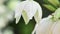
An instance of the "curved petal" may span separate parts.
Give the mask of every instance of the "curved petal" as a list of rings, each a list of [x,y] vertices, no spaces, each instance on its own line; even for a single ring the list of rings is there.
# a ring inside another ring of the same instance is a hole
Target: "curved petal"
[[[39,23],[40,19],[41,21],[42,15],[42,10],[40,6],[38,4],[38,7],[34,17],[37,23]]]
[[[21,3],[22,7],[26,12],[29,18],[29,19],[33,19],[32,18],[36,12],[37,8],[36,4],[32,1],[25,1]]]
[[[22,14],[18,11],[17,13],[17,11],[15,12],[16,24],[19,22],[21,15]]]
[[[20,5],[19,5],[20,7],[19,8],[20,8],[20,12],[22,12],[22,15],[25,21],[25,22],[28,22],[30,19],[32,19],[32,17],[35,15],[36,12],[38,7],[37,6],[38,6],[37,3],[34,2],[34,1],[24,1],[20,3]],[[25,13],[27,13],[27,14],[23,14],[23,12],[22,11],[24,10],[25,11]],[[27,17],[25,18],[25,17]],[[27,19],[26,19],[27,18]]]
[[[46,18],[43,18],[38,25],[37,29],[36,30],[36,34],[51,34],[51,31],[50,30],[52,25],[54,24],[52,20],[50,19],[53,17],[50,16]]]
[[[25,24],[28,24],[29,23],[29,19],[27,15],[26,11],[23,10],[22,13],[23,19],[24,17]]]
[[[32,18],[35,14],[35,19],[37,22],[41,19],[42,15],[42,11],[41,8],[37,2],[33,1],[24,1],[20,3],[18,9],[19,7],[19,12],[23,14],[22,15],[24,19],[24,20],[26,23],[27,24],[28,23],[31,18],[32,20]],[[38,12],[38,14],[36,16],[35,13]],[[37,10],[38,10],[38,11],[37,12]]]
[[[53,30],[52,28],[52,34],[60,34],[60,20],[56,21],[56,25],[55,23]]]
[[[19,22],[21,15],[22,12],[20,7],[19,4],[16,6],[15,12],[16,24]]]

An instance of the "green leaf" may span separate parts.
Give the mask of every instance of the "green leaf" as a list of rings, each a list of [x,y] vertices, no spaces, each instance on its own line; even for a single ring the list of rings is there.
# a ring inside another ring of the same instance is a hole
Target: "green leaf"
[[[59,0],[48,0],[49,2],[55,6],[59,6]]]
[[[43,4],[43,6],[44,6],[51,11],[55,11],[56,9],[56,8],[49,4]]]

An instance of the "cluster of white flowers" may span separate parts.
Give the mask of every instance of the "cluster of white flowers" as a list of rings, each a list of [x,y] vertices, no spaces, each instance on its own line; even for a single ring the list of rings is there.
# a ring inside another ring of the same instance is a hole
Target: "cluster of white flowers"
[[[34,18],[37,24],[38,23],[39,23],[42,17],[42,9],[40,5],[38,5],[40,4],[32,0],[26,0],[24,1],[23,1],[19,3],[18,4],[16,7],[15,12],[16,24],[18,23],[21,17],[22,16],[25,22],[25,24],[28,24],[30,20],[34,17]],[[35,30],[34,28],[33,32],[34,34],[34,30]],[[37,26],[36,24],[35,28]]]
[[[16,2],[17,6],[13,7],[13,9],[11,5],[10,5],[13,10],[15,7],[16,7],[15,12],[16,23],[18,23],[20,19],[21,16],[23,16],[23,17],[26,25],[27,24],[29,23],[29,19],[30,20],[34,17],[36,22],[38,23],[40,20],[42,16],[42,10],[40,6],[37,2],[30,0],[31,1],[27,0],[26,1],[18,2]],[[8,21],[13,19],[14,17],[13,12],[8,10],[6,7],[6,6],[3,5],[3,0],[2,1],[2,6],[0,6],[0,32],[1,30],[1,29],[5,27],[8,23]],[[13,6],[15,4],[14,2]],[[6,33],[8,33],[7,31]],[[0,2],[0,4],[1,4],[1,3]],[[9,30],[9,29],[8,28],[8,30]]]
[[[32,0],[24,0],[26,1],[18,2],[16,7],[15,5],[16,8],[15,11],[15,15],[14,17],[13,12],[7,11],[6,7],[4,6],[0,6],[0,29],[4,28],[8,23],[8,21],[13,19],[15,16],[16,20],[16,25],[18,23],[21,17],[22,16],[25,22],[25,24],[28,24],[30,20],[34,17],[35,21],[36,21],[36,25],[34,30],[33,30],[32,34],[34,34],[35,31],[36,33],[37,34],[60,34],[60,26],[59,28],[60,24],[60,19],[59,21],[60,15],[60,8],[58,8],[53,14],[53,15],[54,16],[50,15],[48,17],[41,19],[42,17],[42,10],[40,5],[36,2]],[[11,32],[10,29],[9,32]],[[7,30],[6,33],[8,33]]]
[[[16,23],[18,23],[20,19],[20,18],[22,14],[23,19],[24,17],[25,24],[28,24],[29,20],[33,19],[31,18],[34,17],[34,18],[37,23],[34,30],[33,30],[32,34],[34,34],[35,31],[36,33],[37,34],[58,34],[56,33],[60,34],[59,31],[60,31],[59,27],[60,29],[59,24],[59,20],[60,16],[58,15],[60,15],[59,10],[60,12],[60,8],[58,8],[55,12],[54,14],[53,12],[53,16],[51,15],[48,16],[48,17],[41,19],[42,17],[42,10],[39,4],[36,2],[32,0],[25,0],[27,1],[23,1],[19,3],[18,4],[15,10],[15,13]]]

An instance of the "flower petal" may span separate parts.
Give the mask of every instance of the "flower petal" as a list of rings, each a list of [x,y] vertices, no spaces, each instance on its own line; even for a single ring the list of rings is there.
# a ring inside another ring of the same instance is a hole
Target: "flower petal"
[[[46,18],[43,18],[38,25],[37,29],[36,30],[36,34],[51,34],[51,31],[50,30],[52,25],[54,24],[52,20],[50,19],[53,17],[50,16]]]
[[[28,24],[29,23],[29,19],[27,15],[26,11],[23,10],[22,13],[23,19],[24,17],[25,24]]]
[[[32,18],[35,14],[37,10],[38,6],[38,5],[39,4],[34,1],[25,1],[21,2],[19,6],[20,10],[21,13],[22,12],[23,19],[24,17],[25,22],[28,22],[31,18],[32,20]],[[24,12],[21,11],[23,11],[24,9],[25,13],[27,13],[28,14],[24,14]]]
[[[37,8],[37,6],[35,2],[33,1],[25,1],[21,3],[22,7],[20,8],[24,8],[22,9],[26,11],[29,18],[29,19],[33,19],[32,18],[36,12]]]
[[[21,15],[22,12],[20,8],[19,9],[19,5],[17,5],[15,11],[15,12],[16,24],[19,22]]]
[[[38,9],[36,12],[34,17],[37,23],[39,23],[42,17],[42,10],[40,6],[39,5],[37,9]]]
[[[33,19],[32,18],[35,14],[37,10],[37,7],[35,3],[33,2],[29,2],[26,7],[25,9],[29,18],[29,19]],[[27,8],[28,6],[29,8],[30,9]]]
[[[53,30],[52,28],[52,34],[60,34],[60,20],[56,21],[56,25],[55,23]]]

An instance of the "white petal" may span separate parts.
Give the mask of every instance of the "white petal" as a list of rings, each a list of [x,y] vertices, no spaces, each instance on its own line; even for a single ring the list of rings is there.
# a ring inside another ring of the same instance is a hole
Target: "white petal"
[[[36,33],[36,30],[38,26],[38,24],[36,24],[34,30],[33,29],[32,34]]]
[[[33,1],[29,2],[31,1],[25,1],[21,3],[21,7],[19,7],[26,11],[29,18],[29,19],[33,19],[32,18],[36,12],[37,8],[37,6],[35,2]]]
[[[56,21],[56,25],[55,23],[53,30],[52,28],[52,34],[60,34],[60,20]]]
[[[41,11],[37,11],[34,17],[36,22],[39,23],[42,17],[42,11],[43,10],[39,9]]]
[[[34,17],[37,23],[39,23],[40,19],[41,21],[42,15],[42,10],[41,6],[37,3],[36,2],[38,9],[37,7],[37,12],[36,12]]]
[[[51,34],[51,31],[50,30],[52,25],[54,24],[52,20],[50,19],[53,17],[46,17],[48,18],[43,18],[39,24],[38,25],[37,29],[36,30],[36,34]]]
[[[26,11],[23,10],[22,13],[23,19],[24,17],[25,24],[28,24],[29,23],[29,19],[27,15]]]
[[[15,11],[15,12],[16,24],[19,22],[21,15],[21,11],[22,13],[21,8],[19,8],[19,5],[17,5]]]
[[[39,17],[41,17],[42,12],[41,12],[41,8],[37,2],[34,1],[24,1],[20,3],[19,8],[20,8],[20,12],[22,12],[22,15],[25,21],[25,22],[28,22],[29,20],[32,19],[33,16],[34,16],[37,11],[37,9],[40,12],[40,16]],[[27,13],[26,16],[24,15],[22,11],[24,10]],[[35,16],[36,20],[39,19],[37,18]],[[25,17],[27,17],[25,18]],[[27,19],[26,18],[27,18]]]

